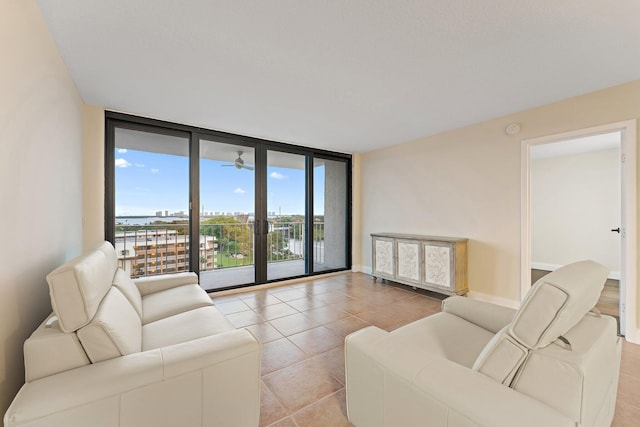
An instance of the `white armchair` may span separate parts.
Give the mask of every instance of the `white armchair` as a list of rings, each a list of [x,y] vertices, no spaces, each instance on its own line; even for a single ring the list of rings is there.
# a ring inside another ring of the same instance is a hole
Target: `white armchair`
[[[462,297],[452,297],[443,301],[442,312],[414,322],[390,333],[372,326],[358,331],[345,338],[347,406],[349,420],[358,427],[389,426],[436,426],[459,427],[482,426],[508,427],[519,426],[610,426],[614,413],[620,360],[621,344],[615,319],[591,311],[599,298],[607,273],[605,267],[590,261],[582,261],[562,268],[544,277],[533,286],[518,311]]]

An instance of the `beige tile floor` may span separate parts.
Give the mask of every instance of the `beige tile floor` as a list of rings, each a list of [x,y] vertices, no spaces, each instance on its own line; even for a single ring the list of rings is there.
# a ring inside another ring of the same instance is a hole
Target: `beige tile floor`
[[[426,295],[386,283],[374,282],[370,276],[359,273],[346,273],[294,284],[218,297],[213,295],[214,303],[236,327],[246,327],[263,343],[262,370],[262,395],[260,425],[278,427],[349,426],[345,407],[344,337],[354,331],[372,324],[389,331],[441,310],[437,294]],[[640,346],[624,342],[617,406],[613,427],[636,426],[640,415]]]

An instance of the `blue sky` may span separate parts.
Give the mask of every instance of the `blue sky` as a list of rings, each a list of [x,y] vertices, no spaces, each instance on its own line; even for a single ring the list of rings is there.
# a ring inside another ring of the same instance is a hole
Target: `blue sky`
[[[188,157],[131,150],[116,149],[115,157],[116,171],[116,216],[138,215],[153,216],[156,211],[187,212],[188,204]],[[224,162],[209,160],[201,160],[200,169],[201,193],[200,202],[206,212],[254,212],[255,178],[254,171],[221,166]],[[267,174],[268,197],[267,195],[268,211],[285,214],[304,214],[304,170],[268,167]],[[322,213],[324,202],[324,167],[316,167],[315,172],[315,214]]]

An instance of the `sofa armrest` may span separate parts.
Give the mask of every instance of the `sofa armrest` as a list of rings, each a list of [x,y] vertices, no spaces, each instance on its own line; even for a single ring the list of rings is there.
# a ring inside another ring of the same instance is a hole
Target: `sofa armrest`
[[[202,415],[198,414],[198,419],[212,418],[215,411],[217,417],[231,423],[226,425],[251,425],[251,422],[236,424],[238,405],[229,399],[238,399],[240,393],[246,400],[242,403],[252,408],[241,408],[247,413],[240,416],[255,418],[256,426],[259,414],[260,372],[261,347],[255,338],[244,328],[170,346],[124,356],[66,371],[28,383],[23,386],[4,416],[5,426],[38,425],[49,425],[61,415],[72,421],[61,423],[70,426],[89,425],[98,418],[110,419],[114,413],[129,419],[131,425],[139,424],[130,420],[146,420],[145,425],[172,425],[172,421],[155,422],[163,407],[179,416],[192,411],[192,403],[187,402],[188,408],[179,408],[174,401],[176,397],[172,392],[176,389],[186,389],[193,402],[208,401],[207,407],[201,407]],[[230,381],[236,377],[240,378],[237,384]],[[213,395],[218,401],[208,400]],[[97,408],[91,412],[85,408]],[[105,413],[97,413],[103,408]]]
[[[494,333],[499,331],[511,322],[516,312],[514,309],[482,301],[476,300],[467,297],[453,296],[442,301],[442,311],[450,313],[457,316]]]
[[[142,296],[153,293],[180,286],[191,284],[198,284],[198,277],[195,273],[189,272],[183,272],[181,273],[177,273],[143,277],[134,279],[133,280]]]

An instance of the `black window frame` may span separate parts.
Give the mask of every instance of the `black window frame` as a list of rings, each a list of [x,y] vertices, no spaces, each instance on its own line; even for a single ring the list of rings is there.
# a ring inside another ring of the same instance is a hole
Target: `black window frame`
[[[105,115],[105,229],[105,240],[115,243],[115,129],[119,128],[189,138],[189,228],[191,237],[199,235],[199,212],[200,207],[199,168],[199,142],[202,138],[255,148],[256,162],[263,161],[266,168],[266,151],[271,150],[306,156],[306,173],[305,186],[306,190],[305,211],[306,222],[305,233],[306,250],[308,254],[305,269],[305,274],[301,275],[271,280],[266,280],[266,272],[256,274],[254,283],[246,285],[235,285],[208,291],[213,292],[318,275],[351,270],[352,260],[352,155],[333,151],[284,143],[258,138],[143,117],[106,110]],[[313,166],[315,158],[344,162],[346,167],[345,185],[346,189],[345,250],[345,267],[314,272],[313,267],[313,243],[311,238],[313,222]],[[260,216],[266,215],[266,177],[256,174],[255,211],[256,219],[260,208]],[[190,238],[190,270],[199,275],[199,250],[194,250],[194,246],[199,244],[198,239]],[[254,257],[254,264],[259,255],[262,256],[262,247],[256,242]]]

